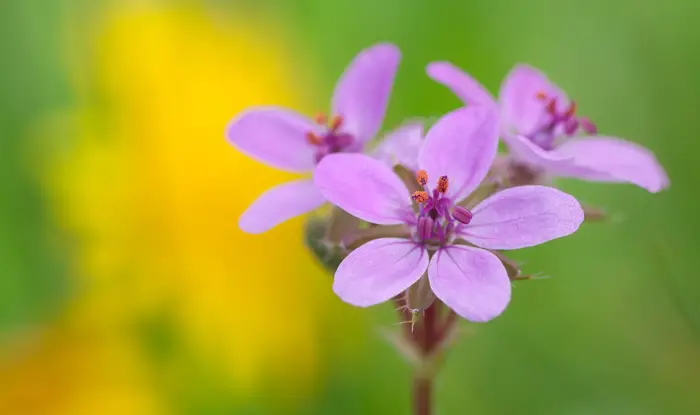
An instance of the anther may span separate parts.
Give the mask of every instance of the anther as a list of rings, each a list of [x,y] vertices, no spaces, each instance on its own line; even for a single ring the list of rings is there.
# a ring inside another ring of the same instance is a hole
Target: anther
[[[597,133],[597,129],[596,125],[586,118],[580,118],[579,121],[582,128],[586,133],[591,134],[595,134]]]
[[[570,118],[565,122],[564,126],[564,130],[566,134],[570,136],[574,134],[577,130],[579,126],[579,121],[575,118]]]
[[[325,126],[327,123],[328,122],[327,117],[325,113],[320,112],[315,116],[314,120],[317,124]]]
[[[548,113],[551,115],[556,115],[557,110],[556,105],[556,98],[552,98],[547,104],[546,109],[547,113]]]
[[[329,125],[329,129],[333,131],[337,130],[342,124],[343,122],[343,117],[339,115],[336,115],[332,117]]]
[[[420,217],[418,223],[418,237],[422,240],[430,239],[432,235],[434,222],[432,218],[428,217]]]
[[[437,190],[441,193],[446,193],[448,189],[449,182],[448,181],[448,177],[446,176],[441,176],[438,181],[437,186]]]
[[[322,144],[323,140],[323,138],[319,136],[315,133],[312,131],[310,131],[306,133],[306,141],[313,145],[318,145]]]
[[[543,91],[537,91],[535,95],[536,99],[543,101],[547,99],[548,97],[548,95]]]
[[[418,170],[416,173],[416,179],[418,183],[422,186],[424,186],[427,184],[428,178],[427,172],[424,170]]]
[[[417,191],[412,194],[412,199],[418,203],[425,203],[429,198],[427,192],[423,191]]]
[[[568,108],[564,114],[567,118],[571,117],[575,115],[577,109],[577,105],[575,101],[571,101],[571,102]]]
[[[454,219],[464,224],[469,224],[473,216],[473,215],[470,210],[467,209],[461,206],[456,206],[453,210],[452,215]]]

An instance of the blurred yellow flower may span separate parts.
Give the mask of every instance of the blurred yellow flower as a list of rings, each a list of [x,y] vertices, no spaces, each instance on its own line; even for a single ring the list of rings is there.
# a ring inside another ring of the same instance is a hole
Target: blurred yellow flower
[[[129,6],[110,11],[90,45],[91,60],[73,63],[72,73],[86,75],[75,80],[80,102],[77,114],[72,115],[70,145],[53,154],[44,176],[58,221],[75,242],[72,260],[77,295],[59,321],[30,356],[15,362],[0,382],[6,382],[20,372],[28,388],[39,388],[49,395],[71,396],[52,389],[55,382],[64,383],[64,388],[84,388],[83,394],[101,394],[97,386],[114,380],[114,392],[125,396],[112,412],[97,409],[88,402],[79,410],[62,412],[59,405],[47,404],[40,413],[157,413],[157,406],[147,394],[157,389],[142,365],[160,368],[144,350],[142,328],[154,320],[167,326],[183,357],[218,375],[231,391],[242,397],[274,378],[296,393],[310,389],[319,373],[322,320],[327,319],[330,279],[315,266],[302,244],[302,220],[296,219],[260,236],[241,234],[236,225],[238,216],[263,189],[289,179],[288,175],[253,162],[229,146],[222,135],[228,119],[249,105],[272,104],[303,108],[299,84],[292,70],[299,63],[287,56],[284,34],[270,24],[246,23],[245,18],[223,24],[195,11]],[[69,376],[74,366],[89,366],[89,370]],[[21,391],[21,384],[7,390]]]

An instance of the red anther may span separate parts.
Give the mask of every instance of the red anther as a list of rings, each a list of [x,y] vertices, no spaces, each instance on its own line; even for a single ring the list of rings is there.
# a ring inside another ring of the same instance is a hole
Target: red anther
[[[448,189],[449,184],[448,177],[446,176],[441,176],[438,181],[437,186],[437,190],[441,193],[446,193]]]
[[[546,109],[547,112],[552,115],[556,115],[557,110],[556,105],[556,98],[552,98],[547,104]]]
[[[322,144],[323,140],[322,137],[318,136],[315,132],[311,131],[310,131],[306,133],[306,141],[313,145],[318,145]]]
[[[428,178],[427,172],[424,170],[418,170],[416,173],[416,179],[418,183],[422,186],[424,186],[427,184]]]
[[[343,117],[339,115],[334,115],[331,119],[329,126],[330,131],[334,131],[336,130],[342,125],[343,121]]]
[[[417,191],[412,194],[412,199],[416,201],[418,203],[425,203],[429,198],[428,194],[424,191]]]
[[[571,102],[568,108],[564,114],[567,118],[571,117],[575,115],[577,109],[577,105],[575,101],[571,101]]]
[[[322,112],[319,112],[314,118],[314,120],[317,124],[325,126],[327,124],[328,120],[326,114]]]

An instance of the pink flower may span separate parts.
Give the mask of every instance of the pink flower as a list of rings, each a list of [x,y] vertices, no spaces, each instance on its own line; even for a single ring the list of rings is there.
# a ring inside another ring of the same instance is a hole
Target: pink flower
[[[374,157],[385,162],[391,167],[400,165],[414,172],[418,169],[418,157],[420,149],[423,144],[423,137],[424,127],[422,122],[416,121],[403,123],[403,125],[387,134],[373,152]]]
[[[508,189],[489,197],[471,211],[457,204],[474,190],[486,175],[496,155],[498,139],[497,115],[488,107],[470,107],[454,111],[441,118],[428,132],[418,158],[417,182],[425,189],[411,195],[403,182],[382,162],[360,154],[334,154],[323,159],[314,172],[314,181],[318,189],[328,200],[349,213],[368,222],[381,225],[404,225],[410,230],[411,238],[383,238],[372,240],[350,253],[335,272],[334,291],[344,302],[363,307],[381,303],[403,292],[420,279],[427,270],[430,285],[435,295],[462,317],[477,322],[487,321],[501,314],[510,300],[511,286],[506,270],[499,259],[487,249],[515,249],[532,246],[573,233],[583,220],[583,212],[578,202],[571,196],[553,188],[541,186],[525,186]],[[417,212],[412,205],[413,200],[418,207]]]
[[[378,44],[359,53],[349,65],[335,87],[331,107],[333,116],[328,119],[320,117],[315,121],[288,109],[271,107],[261,107],[250,109],[240,114],[229,123],[226,132],[228,141],[242,152],[264,163],[283,170],[303,173],[313,171],[317,163],[329,154],[357,152],[363,151],[365,144],[377,134],[382,124],[400,59],[400,51],[392,44]],[[284,221],[317,208],[326,201],[310,179],[302,179],[280,185],[264,192],[239,218],[239,227],[247,233],[262,233]]]
[[[501,136],[508,146],[512,156],[517,163],[527,166],[534,172],[555,176],[576,178],[590,181],[609,182],[628,182],[657,193],[669,185],[668,177],[652,153],[647,149],[631,142],[616,138],[596,135],[597,129],[589,119],[577,116],[576,104],[541,72],[527,65],[518,65],[507,76],[501,87],[498,104],[485,88],[468,75],[448,62],[435,62],[428,65],[427,72],[432,79],[448,87],[466,104],[498,105],[501,119]],[[584,138],[574,136],[580,133],[592,135]]]

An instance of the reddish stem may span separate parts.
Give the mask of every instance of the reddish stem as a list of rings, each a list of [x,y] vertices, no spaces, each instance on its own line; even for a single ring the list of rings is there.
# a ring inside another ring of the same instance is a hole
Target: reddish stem
[[[414,379],[413,387],[414,415],[430,415],[432,412],[432,380],[422,377],[418,377]]]

